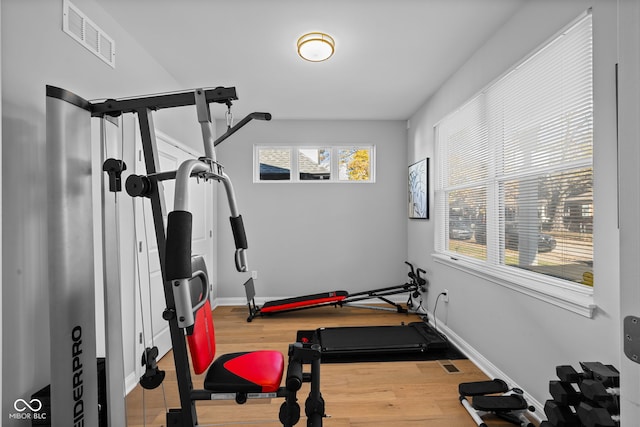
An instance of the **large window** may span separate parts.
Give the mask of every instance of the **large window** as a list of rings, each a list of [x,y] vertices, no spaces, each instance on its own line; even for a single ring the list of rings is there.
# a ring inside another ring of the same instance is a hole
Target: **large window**
[[[593,284],[593,166],[592,26],[590,14],[586,14],[557,37],[535,52],[463,106],[436,125],[437,157],[436,207],[438,215],[436,251],[454,260],[459,260],[477,271],[508,277],[514,282],[528,278],[570,289],[585,289]]]
[[[287,182],[375,182],[375,146],[292,147],[254,146],[254,182],[282,181]]]

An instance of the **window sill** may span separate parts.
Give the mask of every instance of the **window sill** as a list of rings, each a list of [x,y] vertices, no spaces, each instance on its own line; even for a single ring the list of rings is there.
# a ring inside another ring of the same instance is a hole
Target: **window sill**
[[[594,303],[592,288],[545,276],[541,279],[534,274],[529,274],[525,271],[504,271],[509,268],[501,267],[494,267],[465,258],[457,258],[453,255],[439,254],[433,254],[433,259],[437,262],[449,266],[510,289],[592,319],[596,307]]]

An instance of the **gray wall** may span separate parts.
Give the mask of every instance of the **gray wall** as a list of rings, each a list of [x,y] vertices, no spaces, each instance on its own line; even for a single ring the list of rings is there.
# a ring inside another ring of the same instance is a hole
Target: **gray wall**
[[[164,70],[106,14],[92,0],[74,0],[75,4],[115,40],[117,52],[116,69],[109,67],[62,31],[62,1],[40,0],[3,0],[1,4],[2,56],[2,171],[3,193],[2,239],[4,268],[2,278],[2,324],[12,326],[3,329],[2,385],[3,411],[2,425],[24,425],[24,421],[5,419],[13,411],[12,404],[18,398],[26,398],[49,382],[49,307],[48,303],[46,203],[45,112],[45,84],[53,85],[68,89],[87,99],[119,97],[181,89],[170,75]],[[183,124],[195,122],[193,110],[173,111],[173,116],[158,114],[157,125],[161,130],[183,141],[199,141],[199,129],[196,122],[192,130]],[[133,324],[133,287],[130,295],[122,295],[129,320]],[[128,368],[133,369],[134,355],[129,353]]]
[[[252,122],[227,142],[218,146],[219,159],[233,181],[248,235],[250,269],[258,272],[256,290],[259,297],[279,297],[342,289],[352,292],[403,283],[406,272],[407,237],[404,221],[407,215],[406,152],[406,121],[280,121],[275,118],[270,122]],[[341,183],[253,183],[253,144],[294,145],[309,145],[372,144],[376,146],[377,175],[375,184]],[[219,296],[223,298],[244,297],[243,283],[247,276],[235,272],[232,256],[234,247],[229,225],[224,191],[217,196],[220,204],[218,222]],[[224,130],[225,124],[218,123],[218,131]]]
[[[614,65],[616,61],[616,17],[615,2],[600,1],[563,0],[559,1],[530,1],[520,10],[460,69],[441,88],[411,119],[408,143],[408,163],[434,155],[434,124],[470,98],[587,9],[593,5],[594,35],[594,97],[595,101],[594,190],[596,221],[594,225],[595,292],[594,299],[598,307],[593,318],[585,317],[434,261],[434,221],[408,223],[408,251],[410,261],[428,266],[432,289],[428,306],[433,311],[434,297],[445,288],[449,289],[450,303],[439,305],[436,316],[492,365],[496,366],[542,404],[548,397],[548,381],[555,376],[555,366],[561,364],[577,365],[578,361],[600,361],[620,366],[618,239],[616,211],[616,174],[616,153]]]

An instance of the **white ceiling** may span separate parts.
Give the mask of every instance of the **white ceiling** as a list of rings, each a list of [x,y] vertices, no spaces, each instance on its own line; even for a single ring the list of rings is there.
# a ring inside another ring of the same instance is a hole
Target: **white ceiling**
[[[101,7],[116,19],[185,89],[199,87],[236,86],[239,100],[234,103],[234,116],[239,118],[253,111],[268,111],[277,119],[408,119],[434,92],[459,67],[521,6],[525,0],[125,0],[98,0]],[[298,58],[295,44],[299,36],[311,31],[324,31],[336,39],[336,53],[324,63],[310,63]]]

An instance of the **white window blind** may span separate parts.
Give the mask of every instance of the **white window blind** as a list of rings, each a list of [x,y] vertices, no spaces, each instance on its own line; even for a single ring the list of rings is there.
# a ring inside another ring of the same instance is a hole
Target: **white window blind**
[[[587,13],[463,106],[436,125],[437,157],[436,176],[436,252],[460,259],[467,259],[480,269],[488,269],[507,275],[543,275],[574,284],[593,286],[593,168],[592,14]]]

